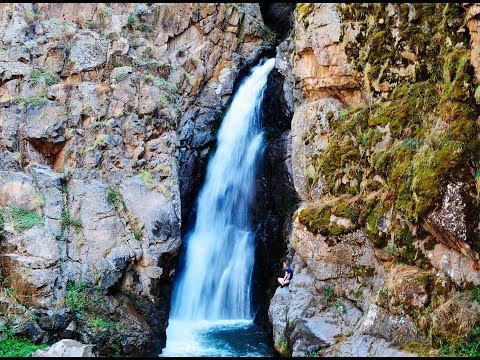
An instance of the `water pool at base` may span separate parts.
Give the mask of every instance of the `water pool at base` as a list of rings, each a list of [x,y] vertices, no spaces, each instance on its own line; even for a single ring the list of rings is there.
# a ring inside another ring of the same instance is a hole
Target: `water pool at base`
[[[273,349],[267,336],[261,329],[250,320],[231,320],[209,321],[199,321],[194,324],[189,322],[170,320],[167,332],[167,346],[160,356],[179,357],[200,357],[204,356],[221,357],[229,356],[268,357],[274,356]]]

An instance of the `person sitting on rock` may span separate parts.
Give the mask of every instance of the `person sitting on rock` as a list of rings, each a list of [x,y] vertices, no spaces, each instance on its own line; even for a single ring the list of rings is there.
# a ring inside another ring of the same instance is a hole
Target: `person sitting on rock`
[[[289,267],[289,263],[288,261],[284,261],[283,264],[283,268],[285,272],[285,276],[282,278],[278,278],[278,282],[280,283],[282,288],[285,286],[288,286],[293,276],[293,270]]]

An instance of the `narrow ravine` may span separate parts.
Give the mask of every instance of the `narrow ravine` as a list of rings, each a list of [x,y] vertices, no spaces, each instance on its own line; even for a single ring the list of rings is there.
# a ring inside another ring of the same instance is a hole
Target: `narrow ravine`
[[[255,251],[254,236],[250,221],[252,203],[255,193],[255,182],[258,162],[264,150],[264,135],[261,128],[259,114],[268,75],[274,67],[275,58],[262,62],[253,69],[238,90],[224,118],[219,131],[217,149],[208,166],[205,182],[198,199],[198,211],[195,226],[185,240],[185,259],[184,266],[176,280],[172,297],[169,325],[167,329],[167,343],[162,355],[169,356],[267,356],[272,354],[267,337],[253,324],[251,285]]]

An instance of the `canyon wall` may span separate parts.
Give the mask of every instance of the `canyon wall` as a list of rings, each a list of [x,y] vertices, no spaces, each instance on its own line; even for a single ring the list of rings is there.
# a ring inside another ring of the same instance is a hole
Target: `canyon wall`
[[[276,66],[285,79],[283,92],[293,114],[291,129],[291,164],[294,186],[302,201],[293,218],[293,229],[288,240],[288,255],[295,272],[290,286],[276,289],[269,310],[276,350],[283,354],[297,356],[401,356],[449,353],[465,355],[477,340],[479,267],[479,181],[478,80],[480,74],[478,60],[478,5],[456,4],[296,4],[293,32],[278,47]]]
[[[259,4],[62,4],[27,3],[0,5],[0,103],[0,229],[1,233],[0,252],[1,276],[0,309],[1,340],[7,332],[25,336],[37,343],[49,343],[60,338],[72,338],[95,345],[95,351],[101,355],[157,355],[165,344],[165,330],[168,319],[171,282],[175,273],[175,261],[181,242],[182,220],[192,207],[210,148],[215,143],[215,134],[239,72],[254,62],[264,50],[272,47],[273,33],[264,26]]]

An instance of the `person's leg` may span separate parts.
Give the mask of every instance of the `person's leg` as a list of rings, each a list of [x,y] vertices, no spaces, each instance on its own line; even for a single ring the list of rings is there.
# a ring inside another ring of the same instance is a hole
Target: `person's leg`
[[[280,284],[283,285],[284,285],[284,281],[283,278],[279,278],[277,279]]]
[[[284,280],[283,283],[284,286],[288,286],[290,281],[291,280],[286,279],[288,280]]]

